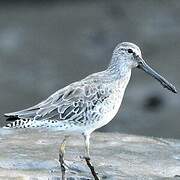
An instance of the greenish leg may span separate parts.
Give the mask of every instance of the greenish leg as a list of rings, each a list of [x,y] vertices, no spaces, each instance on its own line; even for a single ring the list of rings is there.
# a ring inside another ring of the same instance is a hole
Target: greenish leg
[[[93,175],[94,179],[96,180],[100,180],[99,176],[98,178],[98,173],[96,173],[95,169],[91,162],[89,150],[89,145],[90,145],[89,141],[90,137],[90,134],[83,134],[84,138],[85,146],[85,154],[84,158],[86,162],[86,163],[90,170],[92,175]]]
[[[83,137],[84,135],[85,149],[85,157],[89,158],[90,159],[89,147],[90,143],[89,144],[90,135],[85,135],[84,133]]]
[[[65,180],[65,176],[66,168],[64,167],[68,167],[67,166],[64,161],[65,148],[66,144],[66,140],[68,136],[65,136],[65,137],[62,142],[59,149],[59,162],[61,167],[62,179],[63,180]]]

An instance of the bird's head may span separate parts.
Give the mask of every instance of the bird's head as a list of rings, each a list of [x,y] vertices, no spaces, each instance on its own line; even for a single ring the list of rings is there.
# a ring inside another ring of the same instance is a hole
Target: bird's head
[[[160,82],[163,86],[164,87],[171,91],[175,93],[177,93],[177,91],[175,87],[164,78],[160,75],[154,70],[143,60],[140,48],[136,45],[132,43],[128,42],[123,42],[119,44],[118,44],[114,50],[113,53],[113,57],[112,59],[116,62],[114,63],[122,64],[124,65],[119,67],[125,67],[125,66],[131,69],[136,67],[140,69],[141,69],[154,78]]]

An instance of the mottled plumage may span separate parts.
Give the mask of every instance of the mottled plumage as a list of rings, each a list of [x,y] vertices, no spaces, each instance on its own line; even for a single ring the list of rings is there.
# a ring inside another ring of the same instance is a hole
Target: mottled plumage
[[[18,119],[13,122],[7,123],[7,127],[23,128],[32,127],[40,127],[53,128],[56,130],[66,130],[82,132],[87,131],[91,131],[91,132],[97,128],[102,126],[110,121],[116,113],[121,103],[122,96],[130,76],[130,73],[122,79],[114,79],[113,83],[111,78],[112,74],[113,73],[105,71],[93,74],[82,80],[71,84],[64,88],[59,90],[53,94],[48,98],[40,103],[30,108],[20,111],[12,113],[4,114],[9,117],[9,121],[10,120]],[[103,119],[109,116],[112,118],[107,118],[102,124],[102,119]],[[101,121],[100,124],[97,122]]]
[[[60,130],[68,132],[77,132],[84,135],[88,155],[90,133],[91,134],[96,129],[101,127],[111,121],[118,111],[127,85],[131,75],[131,69],[135,67],[142,69],[149,74],[154,77],[166,88],[176,93],[177,92],[174,86],[173,86],[148,66],[142,58],[140,49],[136,45],[126,42],[118,44],[113,53],[111,61],[107,69],[101,72],[95,73],[80,81],[71,84],[59,90],[37,105],[21,111],[6,114],[8,123],[6,128],[48,128],[52,130]]]

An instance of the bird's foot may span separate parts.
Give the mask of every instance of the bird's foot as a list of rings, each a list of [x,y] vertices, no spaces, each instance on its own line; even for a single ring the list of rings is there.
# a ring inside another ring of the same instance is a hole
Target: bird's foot
[[[89,156],[82,156],[84,157],[80,156],[80,158],[85,159],[86,163],[90,170],[92,175],[93,175],[94,179],[96,180],[100,180],[99,176],[98,178],[98,173],[96,172],[94,167],[91,162],[91,160]]]
[[[49,170],[49,173],[60,173],[61,171],[61,166],[64,170],[65,168],[66,173],[68,170],[70,172],[74,172],[75,171],[74,168],[75,170],[74,165],[75,163],[71,161],[69,161],[63,160],[62,165],[57,158],[56,160],[55,158],[55,162],[56,161],[58,165],[54,166],[53,168]]]
[[[59,153],[59,160],[61,171],[62,176],[62,180],[65,180],[65,174],[67,169],[69,169],[68,165],[65,163],[64,158],[64,153]]]
[[[65,148],[66,142],[66,138],[64,138],[64,139],[60,146],[59,153],[59,160],[61,171],[62,176],[62,180],[65,180],[65,177],[66,167],[68,167],[64,161]]]

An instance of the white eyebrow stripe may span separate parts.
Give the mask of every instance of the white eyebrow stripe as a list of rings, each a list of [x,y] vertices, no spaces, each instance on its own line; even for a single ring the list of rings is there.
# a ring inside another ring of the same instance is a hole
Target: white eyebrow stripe
[[[128,51],[128,49],[130,49],[134,52],[132,53],[136,52],[131,48],[121,48],[117,50],[124,50]]]
[[[120,48],[117,50],[128,50],[125,48]]]

